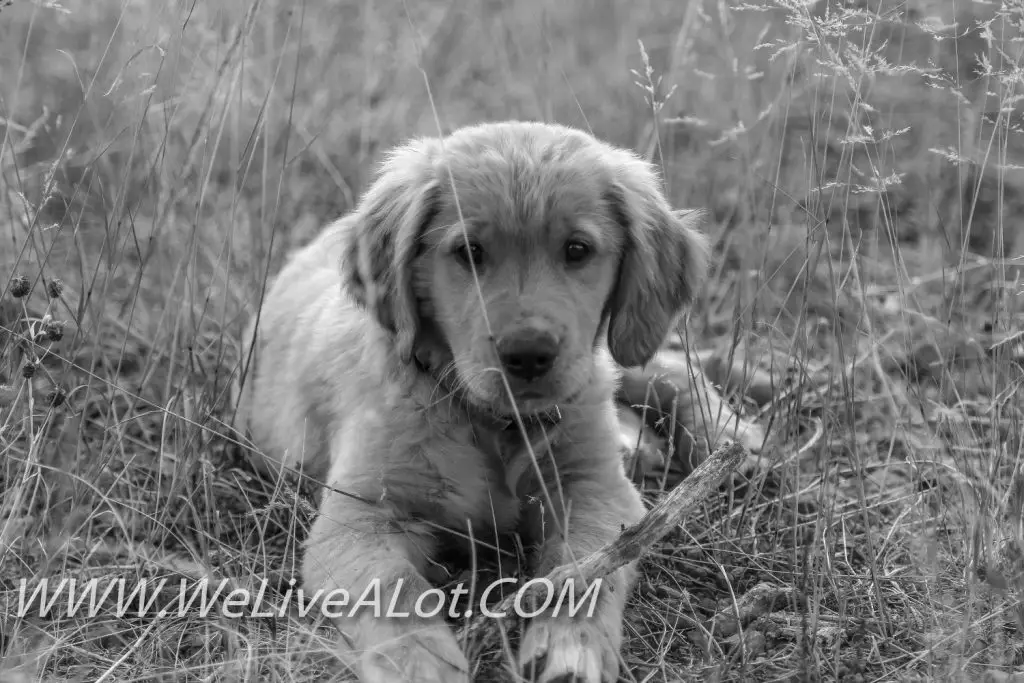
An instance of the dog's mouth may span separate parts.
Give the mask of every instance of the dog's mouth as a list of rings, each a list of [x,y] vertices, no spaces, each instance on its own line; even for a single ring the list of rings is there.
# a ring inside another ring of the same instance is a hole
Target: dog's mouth
[[[514,415],[516,411],[522,416],[531,416],[547,413],[561,405],[573,403],[584,389],[578,388],[571,392],[546,391],[542,389],[533,387],[524,387],[520,389],[512,387],[511,402],[509,392],[502,387],[498,400],[492,403],[490,409],[495,412],[505,415]]]
[[[583,391],[584,386],[566,386],[559,373],[554,372],[547,376],[529,381],[506,375],[505,380],[491,376],[491,381],[481,383],[467,380],[459,363],[450,361],[453,355],[449,352],[432,357],[419,353],[416,357],[422,369],[434,376],[437,381],[462,398],[473,410],[499,418],[513,417],[517,412],[523,417],[545,414],[560,405],[573,402]],[[449,371],[440,371],[447,367]]]
[[[513,395],[517,401],[538,401],[548,399],[549,395],[544,392],[533,389],[526,389],[514,393]]]
[[[545,412],[551,409],[561,402],[558,397],[540,391],[520,392],[513,392],[510,398],[508,391],[501,387],[494,398],[474,395],[467,395],[466,397],[475,410],[482,411],[497,417],[513,417],[518,412],[522,417]]]
[[[570,393],[548,390],[541,387],[516,387],[512,382],[508,387],[500,381],[492,390],[494,394],[481,394],[476,391],[464,391],[463,397],[473,410],[487,414],[498,419],[513,419],[517,413],[524,418],[545,414],[556,409],[560,405],[571,403],[583,390],[578,389]]]

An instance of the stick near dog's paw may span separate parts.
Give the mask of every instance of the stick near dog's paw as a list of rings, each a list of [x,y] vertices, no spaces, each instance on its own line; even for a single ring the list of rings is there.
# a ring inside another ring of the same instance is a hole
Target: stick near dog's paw
[[[640,557],[680,524],[693,507],[710,496],[732,472],[751,455],[741,443],[728,443],[718,448],[685,479],[647,512],[639,522],[623,530],[616,540],[575,563],[559,566],[546,575],[550,585],[560,586],[571,577],[576,591],[583,590],[597,579],[602,578]],[[497,633],[485,627],[487,620],[478,616],[469,628],[481,650],[497,645]],[[504,597],[495,611],[507,613],[512,610],[517,594]]]
[[[577,590],[583,590],[595,580],[603,577],[637,559],[680,524],[691,508],[711,495],[719,486],[750,454],[742,444],[734,442],[718,448],[685,479],[656,504],[634,525],[624,529],[616,540],[575,563],[560,566],[551,571],[546,578],[556,585],[560,585],[571,577]]]

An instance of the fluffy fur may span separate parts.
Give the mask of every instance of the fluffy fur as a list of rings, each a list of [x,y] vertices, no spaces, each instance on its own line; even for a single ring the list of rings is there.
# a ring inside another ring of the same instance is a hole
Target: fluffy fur
[[[649,362],[704,279],[708,246],[698,229],[702,213],[673,211],[662,194],[653,167],[632,154],[573,129],[540,123],[509,122],[464,128],[443,139],[418,139],[392,151],[354,212],[329,226],[313,243],[294,253],[271,285],[256,328],[253,362],[239,405],[244,424],[271,464],[292,467],[327,484],[304,554],[303,577],[307,590],[343,588],[358,596],[371,579],[380,579],[386,605],[399,580],[404,583],[397,609],[410,611],[441,548],[461,534],[490,539],[518,531],[527,539],[538,574],[596,550],[643,515],[642,500],[623,470],[615,396],[622,370]],[[520,665],[536,664],[538,680],[616,681],[624,608],[636,571],[631,565],[606,578],[592,618],[542,615],[530,622],[520,645]],[[468,681],[468,662],[445,621],[363,617],[338,621],[346,658],[364,681]],[[521,350],[529,362],[551,363],[547,371],[531,378],[502,371]],[[627,400],[637,401],[643,373],[628,369]],[[695,427],[691,401],[684,401],[681,423]]]

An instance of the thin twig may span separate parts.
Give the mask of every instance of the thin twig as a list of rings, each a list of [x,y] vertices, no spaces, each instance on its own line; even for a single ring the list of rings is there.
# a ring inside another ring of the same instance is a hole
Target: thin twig
[[[654,506],[635,524],[624,529],[615,540],[577,562],[557,567],[545,577],[552,585],[559,585],[569,577],[574,577],[574,592],[583,591],[597,579],[604,577],[631,562],[639,559],[657,543],[680,524],[691,509],[715,491],[724,479],[740,465],[750,454],[738,441],[719,447],[685,479]],[[512,609],[517,598],[524,599],[516,592],[502,599],[495,611],[508,613]],[[470,632],[483,630],[485,624],[492,620],[479,618],[469,626]],[[484,629],[482,641],[494,635]],[[545,581],[530,585],[536,588]]]
[[[577,592],[584,591],[589,584],[640,558],[658,542],[679,525],[693,507],[710,496],[727,476],[735,470],[750,454],[739,442],[727,444],[717,449],[684,480],[653,507],[635,524],[624,529],[615,540],[573,564],[557,567],[546,576],[555,586],[570,577],[581,579],[574,582]]]

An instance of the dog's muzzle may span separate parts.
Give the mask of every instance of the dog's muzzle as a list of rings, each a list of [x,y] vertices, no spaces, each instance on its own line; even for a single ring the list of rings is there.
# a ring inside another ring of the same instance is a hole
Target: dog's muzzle
[[[551,332],[535,327],[524,327],[501,337],[497,343],[497,349],[500,360],[505,370],[515,377],[523,380],[530,381],[540,378],[549,372],[555,363],[559,352],[559,341]]]

